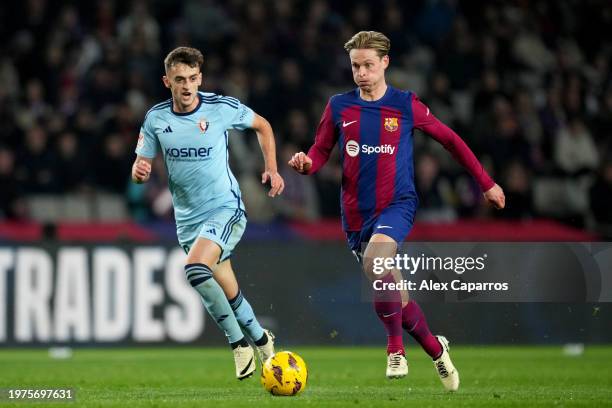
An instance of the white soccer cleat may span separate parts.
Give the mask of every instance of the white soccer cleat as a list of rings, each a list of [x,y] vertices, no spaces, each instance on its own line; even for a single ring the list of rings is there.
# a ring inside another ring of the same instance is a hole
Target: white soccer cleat
[[[443,385],[446,391],[453,392],[458,390],[460,381],[459,378],[459,374],[457,370],[450,359],[448,341],[444,336],[436,336],[436,337],[441,345],[443,351],[441,356],[437,359],[433,361],[434,366]]]
[[[268,339],[268,341],[265,345],[261,346],[257,346],[257,348],[261,363],[263,365],[267,359],[275,353],[274,345],[275,335],[270,331],[264,328],[264,332]]]
[[[236,377],[240,380],[250,377],[252,375],[256,368],[255,358],[253,349],[249,346],[237,346],[233,351],[235,363],[236,371]]]
[[[406,357],[400,352],[388,354],[387,368],[386,373],[386,377],[390,379],[397,379],[405,377],[408,373],[408,365]]]

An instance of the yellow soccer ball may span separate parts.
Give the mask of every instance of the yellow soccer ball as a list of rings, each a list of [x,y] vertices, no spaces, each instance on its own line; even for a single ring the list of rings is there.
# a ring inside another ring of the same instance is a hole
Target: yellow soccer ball
[[[269,357],[263,365],[261,377],[261,382],[265,389],[273,395],[288,396],[292,396],[304,391],[306,387],[308,374],[306,365],[303,359],[298,355],[289,351],[281,351]]]

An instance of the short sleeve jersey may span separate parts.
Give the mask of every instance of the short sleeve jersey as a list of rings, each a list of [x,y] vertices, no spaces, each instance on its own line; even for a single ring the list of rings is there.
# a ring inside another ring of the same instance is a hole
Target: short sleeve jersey
[[[221,207],[244,209],[238,182],[229,167],[228,130],[233,129],[243,130],[252,126],[255,114],[251,109],[234,98],[210,93],[198,92],[199,101],[197,107],[191,112],[181,113],[173,111],[171,99],[153,106],[147,113],[140,131],[136,152],[140,156],[153,158],[161,151],[167,170],[169,187],[172,197],[177,225],[187,225],[202,221],[209,212]]]

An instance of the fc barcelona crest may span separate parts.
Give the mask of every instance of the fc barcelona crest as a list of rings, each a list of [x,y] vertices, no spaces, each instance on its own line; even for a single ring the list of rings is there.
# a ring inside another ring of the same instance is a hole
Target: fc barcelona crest
[[[396,117],[392,117],[390,118],[385,118],[384,125],[385,129],[390,132],[393,132],[397,130],[399,125],[398,124],[398,118]]]
[[[199,128],[201,132],[201,133],[205,133],[209,126],[209,122],[205,117],[201,117],[198,123]]]

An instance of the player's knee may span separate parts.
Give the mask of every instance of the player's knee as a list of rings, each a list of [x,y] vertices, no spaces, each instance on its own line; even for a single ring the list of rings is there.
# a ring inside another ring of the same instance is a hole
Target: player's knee
[[[386,271],[379,271],[376,266],[378,263],[378,259],[370,257],[364,257],[362,266],[365,276],[371,281],[375,281],[373,280],[379,279],[386,274]]]
[[[219,244],[208,239],[200,237],[191,248],[187,257],[187,264],[200,263],[207,265],[212,269],[212,266],[217,264],[222,254],[222,250]]]
[[[384,278],[390,274],[396,278],[401,280],[401,272],[397,268],[395,256],[397,252],[393,251],[381,251],[377,252],[373,251],[369,251],[368,256],[363,257],[363,270],[367,277],[372,281]]]

